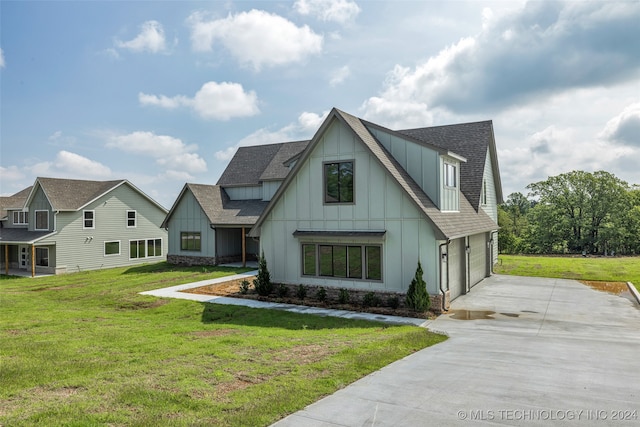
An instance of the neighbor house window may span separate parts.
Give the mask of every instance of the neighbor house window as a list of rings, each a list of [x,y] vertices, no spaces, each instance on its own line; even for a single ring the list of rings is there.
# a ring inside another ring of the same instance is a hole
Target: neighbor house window
[[[120,241],[106,241],[104,245],[104,256],[120,255]]]
[[[132,240],[129,242],[130,250],[130,259],[134,259],[156,257],[162,256],[162,239],[158,238],[159,239],[150,239]]]
[[[481,196],[481,201],[482,205],[487,205],[487,182],[485,178],[483,181],[482,193]]]
[[[127,213],[127,228],[135,228],[137,223],[137,212],[134,210],[128,210]]]
[[[188,251],[201,251],[201,232],[181,232],[181,250]]]
[[[303,276],[316,276],[373,280],[377,281],[382,280],[382,255],[381,246],[375,245],[350,245],[328,244],[310,244],[306,243],[302,245],[303,265]]]
[[[35,230],[48,230],[49,228],[49,222],[48,224],[49,216],[49,212],[46,210],[36,210],[35,213],[35,220],[36,218],[35,226]]]
[[[91,210],[87,210],[83,211],[83,228],[86,229],[94,229],[95,227],[95,211]]]
[[[445,186],[450,187],[455,187],[457,186],[456,167],[455,165],[449,163],[445,163],[444,166],[444,182]]]
[[[49,249],[47,248],[36,247],[35,249],[36,263],[37,266],[41,266],[48,267],[49,265]]]
[[[28,223],[28,212],[18,211],[14,211],[13,214],[13,224],[16,225],[27,225]]]
[[[325,203],[354,203],[354,161],[347,161],[345,162],[333,162],[324,164],[324,199]]]

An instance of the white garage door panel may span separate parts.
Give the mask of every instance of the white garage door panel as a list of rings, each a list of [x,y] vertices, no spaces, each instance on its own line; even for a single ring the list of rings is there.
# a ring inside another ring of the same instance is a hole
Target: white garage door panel
[[[450,299],[452,300],[462,294],[464,289],[464,277],[463,272],[464,258],[462,254],[464,246],[463,239],[457,239],[452,241],[451,241],[448,247],[448,254],[447,258],[449,275],[449,281]]]
[[[485,234],[470,236],[470,286],[473,286],[485,278],[486,276],[487,255],[486,238]]]

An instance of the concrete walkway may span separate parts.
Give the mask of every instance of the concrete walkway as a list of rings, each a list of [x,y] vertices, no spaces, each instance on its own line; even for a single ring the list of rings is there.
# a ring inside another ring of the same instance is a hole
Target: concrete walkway
[[[594,290],[576,281],[508,276],[493,276],[474,287],[471,293],[455,300],[450,313],[440,317],[429,325],[429,329],[446,333],[451,338],[443,343],[415,353],[376,372],[276,423],[277,427],[356,426],[451,426],[476,424],[541,426],[558,425],[640,425],[640,308],[629,299]]]
[[[426,327],[430,321],[422,319],[394,316],[320,308],[280,303],[275,303],[246,299],[187,293],[182,291],[224,282],[229,281],[247,278],[257,275],[258,271],[254,270],[245,273],[213,279],[190,283],[166,288],[143,292],[140,294],[166,298],[174,298],[219,304],[243,306],[253,308],[274,309],[304,314],[308,314],[366,320],[376,321],[394,324],[409,324]]]

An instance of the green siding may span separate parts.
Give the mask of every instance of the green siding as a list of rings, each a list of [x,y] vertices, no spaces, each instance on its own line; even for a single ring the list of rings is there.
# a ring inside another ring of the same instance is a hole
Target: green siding
[[[216,257],[215,246],[215,230],[211,229],[209,220],[190,190],[187,189],[176,206],[168,223],[169,255],[176,255],[211,257]],[[181,251],[180,232],[201,232],[201,252],[189,251]]]

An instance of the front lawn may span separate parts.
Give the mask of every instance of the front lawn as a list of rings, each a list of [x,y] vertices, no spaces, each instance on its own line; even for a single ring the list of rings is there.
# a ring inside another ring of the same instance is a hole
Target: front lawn
[[[246,270],[230,269],[177,268],[162,263],[131,268],[123,268],[39,278],[0,278],[0,425],[181,425],[252,426],[267,425],[408,354],[442,341],[444,337],[414,326],[393,326],[370,322],[166,299],[138,295],[143,291],[232,274]]]
[[[557,256],[530,256],[500,255],[498,263],[494,269],[496,273],[526,276],[560,278],[590,281],[632,282],[636,288],[640,290],[640,257],[592,257],[570,256],[565,257]]]

